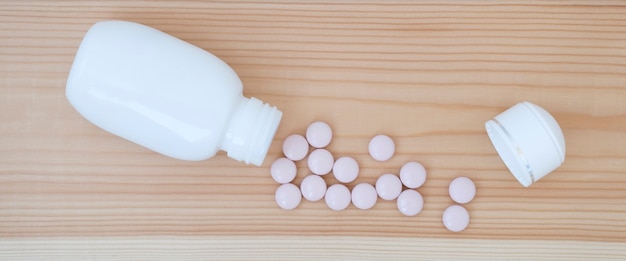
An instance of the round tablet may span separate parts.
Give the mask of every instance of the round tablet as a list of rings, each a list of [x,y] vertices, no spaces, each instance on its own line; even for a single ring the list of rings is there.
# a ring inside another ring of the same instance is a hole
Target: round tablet
[[[302,196],[297,186],[291,183],[283,184],[276,190],[275,199],[279,207],[286,210],[290,210],[296,208],[300,204]]]
[[[444,212],[442,218],[444,226],[449,230],[453,232],[459,232],[464,230],[468,226],[470,217],[468,211],[463,207],[459,205],[452,205],[447,208]]]
[[[300,185],[300,189],[304,198],[310,201],[317,201],[323,198],[326,192],[327,188],[326,183],[323,178],[317,175],[310,174],[303,179]]]
[[[345,156],[336,160],[333,166],[333,173],[336,179],[340,182],[345,183],[349,183],[355,180],[359,173],[359,166],[357,162],[354,158]]]
[[[326,192],[325,197],[325,201],[328,207],[333,210],[338,211],[346,209],[349,205],[351,201],[351,195],[349,189],[345,186],[341,184],[335,184],[330,186]]]
[[[376,204],[378,196],[375,188],[371,184],[365,183],[360,183],[353,188],[351,198],[352,198],[352,202],[357,208],[365,210],[372,208]]]
[[[449,193],[451,198],[456,202],[460,204],[464,204],[470,202],[474,197],[476,192],[476,188],[472,180],[466,177],[457,177],[450,183],[449,188]]]
[[[374,160],[381,161],[386,161],[390,159],[394,155],[395,149],[395,145],[393,141],[389,136],[385,135],[377,135],[370,140],[369,145],[369,153]]]
[[[376,184],[376,189],[377,193],[382,199],[387,200],[392,200],[398,197],[402,190],[402,185],[400,179],[396,175],[392,174],[384,174],[378,178]]]
[[[397,207],[401,213],[407,216],[414,216],[421,212],[424,204],[423,198],[421,194],[415,190],[409,189],[404,191],[398,196],[397,201]]]
[[[301,160],[305,158],[309,150],[309,145],[305,138],[301,135],[297,134],[294,134],[287,137],[283,143],[283,152],[286,157],[291,160],[296,161]]]
[[[324,122],[318,121],[313,123],[307,128],[306,135],[306,139],[310,145],[316,148],[323,148],[327,146],[331,142],[332,138],[332,130],[328,124]]]
[[[309,154],[308,161],[308,166],[312,173],[319,175],[323,175],[327,174],[332,170],[334,161],[333,155],[329,151],[325,149],[316,149]]]
[[[297,169],[295,164],[292,160],[282,157],[273,162],[271,166],[270,172],[272,177],[276,182],[281,184],[288,183],[294,180],[296,176]]]
[[[402,182],[406,187],[414,189],[419,187],[423,185],[426,179],[426,171],[422,164],[415,162],[407,162],[401,167],[400,174],[400,178]]]

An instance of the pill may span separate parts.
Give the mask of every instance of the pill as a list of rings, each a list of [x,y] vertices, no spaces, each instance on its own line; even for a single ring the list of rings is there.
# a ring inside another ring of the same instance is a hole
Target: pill
[[[325,202],[329,208],[336,211],[340,211],[346,209],[349,205],[351,201],[351,195],[349,189],[345,186],[341,184],[335,184],[330,186],[326,192],[325,197]]]
[[[296,176],[297,169],[295,163],[291,160],[285,157],[281,157],[273,162],[271,166],[270,171],[272,177],[276,182],[281,184],[288,183],[294,180]]]
[[[283,143],[283,152],[286,157],[291,160],[296,161],[301,160],[305,158],[309,150],[309,145],[305,138],[301,135],[297,134],[294,134],[287,137]]]
[[[352,202],[357,208],[365,210],[372,208],[376,204],[378,196],[376,190],[373,185],[366,183],[360,183],[355,186],[352,190],[351,196]]]
[[[349,183],[355,180],[359,173],[359,166],[356,160],[351,157],[345,156],[336,160],[334,164],[332,169],[334,177],[340,182],[345,183]]]
[[[296,208],[300,204],[302,196],[298,187],[291,183],[289,183],[280,185],[276,191],[275,195],[275,199],[279,207],[286,210],[290,210]]]
[[[469,224],[469,219],[470,219],[468,211],[463,207],[459,205],[452,205],[447,208],[444,212],[442,218],[444,226],[449,230],[453,232],[459,232],[464,230]]]
[[[370,140],[369,145],[369,153],[374,160],[381,161],[386,161],[390,159],[394,155],[395,149],[395,145],[393,141],[389,136],[385,135],[377,135]]]
[[[425,183],[426,177],[426,171],[422,164],[415,162],[407,162],[401,167],[400,172],[400,178],[402,182],[406,187],[414,189],[421,187]]]
[[[327,187],[326,183],[323,178],[317,175],[312,174],[305,177],[302,181],[300,185],[300,189],[304,198],[310,201],[317,201],[323,198],[326,193]]]
[[[324,149],[316,149],[311,152],[308,158],[308,166],[312,173],[319,175],[325,175],[329,173],[333,168],[334,160],[333,156],[328,150]]]
[[[332,130],[328,124],[320,121],[316,121],[311,124],[307,129],[306,134],[306,138],[308,142],[312,147],[319,148],[323,148],[330,144],[332,137]]]
[[[402,190],[402,185],[400,179],[396,175],[392,174],[384,174],[378,178],[376,182],[376,189],[377,193],[382,199],[387,200],[392,200],[398,197]]]
[[[423,207],[424,203],[423,198],[421,194],[415,190],[411,189],[407,189],[400,194],[397,199],[397,207],[401,213],[407,216],[414,216],[420,213]]]
[[[474,198],[476,191],[475,185],[472,180],[466,177],[457,177],[450,183],[449,188],[449,193],[451,198],[456,202],[460,204],[464,204],[470,202]]]

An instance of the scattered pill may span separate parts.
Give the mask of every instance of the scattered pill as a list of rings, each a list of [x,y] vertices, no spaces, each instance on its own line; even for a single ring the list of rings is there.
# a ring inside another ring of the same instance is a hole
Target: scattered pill
[[[470,217],[468,211],[463,207],[459,205],[452,205],[447,208],[444,212],[442,218],[444,226],[449,230],[453,232],[459,232],[464,230],[468,226]]]
[[[291,183],[283,184],[276,190],[275,199],[279,207],[286,210],[290,210],[296,208],[300,204],[302,196],[297,186]]]
[[[283,152],[286,157],[291,160],[296,161],[301,160],[305,158],[309,150],[309,145],[305,138],[301,135],[297,134],[294,134],[287,137],[283,143]]]
[[[346,209],[349,205],[351,201],[351,195],[349,189],[345,186],[341,184],[335,184],[330,186],[326,192],[325,197],[325,201],[328,207],[333,210],[338,211]]]
[[[273,162],[271,166],[270,171],[272,177],[277,183],[284,184],[293,181],[296,176],[297,169],[295,163],[291,160],[287,158],[281,157]]]
[[[361,183],[357,185],[352,189],[351,199],[352,197],[352,202],[357,208],[365,210],[372,208],[376,204],[378,196],[376,190],[373,185],[366,183]]]
[[[338,181],[344,183],[349,183],[353,181],[358,177],[359,171],[359,166],[357,162],[354,158],[345,156],[336,160],[333,166],[333,174]]]
[[[321,175],[325,175],[329,173],[333,168],[334,160],[333,156],[328,150],[324,149],[316,149],[309,154],[308,160],[308,164],[309,168],[314,174]]]
[[[402,190],[402,185],[400,179],[396,175],[392,174],[384,174],[378,178],[376,184],[376,189],[377,193],[382,199],[387,200],[392,200],[398,197]]]
[[[426,179],[426,171],[422,164],[415,162],[407,162],[401,167],[400,174],[400,178],[403,184],[407,187],[413,189],[418,188],[424,184]]]
[[[358,162],[354,158],[346,156],[339,158],[335,161],[331,152],[324,148],[330,144],[333,135],[332,130],[326,122],[317,121],[310,124],[305,135],[294,134],[287,137],[283,144],[283,152],[285,156],[274,161],[271,167],[271,176],[277,182],[282,184],[276,191],[275,198],[278,205],[282,208],[288,210],[296,208],[301,202],[302,198],[311,201],[317,201],[323,198],[330,209],[337,211],[347,209],[351,202],[359,209],[370,209],[375,205],[379,197],[384,200],[392,200],[397,199],[397,208],[403,215],[414,216],[420,213],[424,206],[423,196],[415,189],[421,187],[425,182],[427,175],[426,170],[422,164],[413,161],[405,163],[400,170],[399,175],[389,173],[381,175],[377,180],[375,185],[364,183],[357,184],[351,191],[343,184],[335,184],[328,187],[325,180],[321,176],[332,172],[336,180],[342,183],[349,183],[355,181],[359,174],[360,168]],[[386,161],[392,158],[395,152],[395,143],[389,136],[380,134],[371,139],[368,146],[370,156],[377,161]],[[449,231],[458,232],[463,230],[469,225],[469,214],[465,208],[459,205],[454,205],[447,208],[444,213],[442,219],[445,226]],[[456,202],[462,204],[470,202],[475,196],[476,189],[474,184],[468,177],[458,177],[450,183],[449,192],[452,199]],[[299,187],[291,183],[295,178],[297,171],[295,162],[303,159],[308,155],[307,165],[312,173],[303,179]],[[316,148],[309,154],[309,146]],[[410,189],[402,191],[403,185]]]
[[[310,174],[303,179],[300,185],[300,189],[304,198],[310,201],[317,201],[323,198],[326,192],[327,188],[326,183],[323,178],[317,175]]]
[[[466,177],[457,177],[450,183],[449,188],[449,193],[451,198],[456,202],[460,204],[464,204],[470,202],[474,198],[476,191],[475,185],[472,180]]]
[[[308,142],[312,147],[319,148],[323,148],[329,145],[332,139],[332,130],[328,124],[324,122],[318,121],[312,123],[307,129],[306,134],[306,138]]]
[[[370,140],[369,145],[369,153],[374,160],[381,161],[386,161],[390,159],[394,155],[395,149],[395,145],[393,141],[389,136],[385,135],[377,135]]]
[[[400,194],[397,199],[397,207],[401,213],[407,216],[414,216],[420,213],[423,207],[424,203],[423,197],[420,193],[415,190],[411,189],[407,189]]]

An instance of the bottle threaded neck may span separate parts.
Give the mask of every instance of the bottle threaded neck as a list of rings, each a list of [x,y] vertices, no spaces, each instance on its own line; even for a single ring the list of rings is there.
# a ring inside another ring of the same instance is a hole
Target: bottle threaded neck
[[[226,151],[228,156],[239,161],[243,161],[247,164],[262,165],[282,117],[282,112],[275,107],[261,101],[253,97],[249,98],[244,97],[236,107],[226,131],[224,139],[222,143],[222,149]]]

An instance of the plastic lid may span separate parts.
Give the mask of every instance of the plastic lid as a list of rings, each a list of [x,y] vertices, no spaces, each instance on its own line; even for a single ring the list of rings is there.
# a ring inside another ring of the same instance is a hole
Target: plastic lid
[[[509,170],[523,186],[528,187],[560,166],[565,159],[565,143],[562,131],[555,119],[544,109],[529,102],[522,102],[512,107],[485,123],[486,130],[493,145]]]

